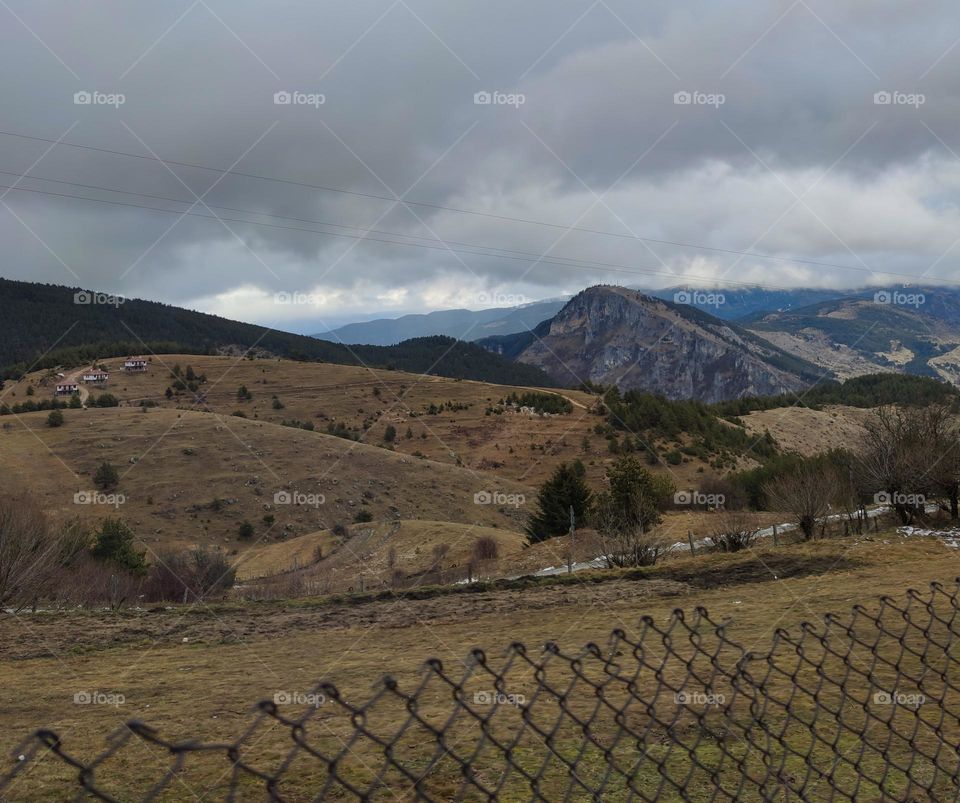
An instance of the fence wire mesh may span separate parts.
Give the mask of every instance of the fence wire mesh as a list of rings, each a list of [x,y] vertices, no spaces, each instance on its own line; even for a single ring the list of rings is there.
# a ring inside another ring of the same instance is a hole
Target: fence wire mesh
[[[959,580],[949,588],[933,582],[928,592],[909,591],[902,601],[884,597],[872,610],[857,605],[844,618],[828,615],[820,625],[805,623],[794,633],[776,629],[769,651],[755,653],[728,638],[728,623],[714,621],[702,607],[689,616],[678,610],[663,627],[645,616],[635,637],[614,629],[606,646],[590,644],[574,655],[551,643],[535,651],[515,642],[496,661],[478,649],[454,669],[432,659],[409,690],[388,675],[364,704],[352,705],[332,684],[321,682],[307,694],[281,692],[256,706],[246,729],[232,741],[175,740],[136,720],[114,733],[98,756],[82,758],[51,730],[38,731],[17,748],[8,772],[0,780],[0,799],[180,800],[185,799],[355,800],[792,800],[956,800],[960,794],[960,690],[957,685]]]

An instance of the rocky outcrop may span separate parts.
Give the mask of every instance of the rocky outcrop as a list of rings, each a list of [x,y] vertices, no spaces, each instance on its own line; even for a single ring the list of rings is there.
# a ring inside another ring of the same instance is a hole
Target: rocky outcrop
[[[813,379],[805,374],[808,367],[758,337],[689,306],[671,303],[620,287],[598,286],[585,290],[573,298],[550,322],[544,334],[534,340],[519,354],[518,361],[539,367],[564,384],[574,385],[586,380],[606,385],[656,392],[673,399],[690,398],[711,402],[751,395],[762,395],[802,390]]]

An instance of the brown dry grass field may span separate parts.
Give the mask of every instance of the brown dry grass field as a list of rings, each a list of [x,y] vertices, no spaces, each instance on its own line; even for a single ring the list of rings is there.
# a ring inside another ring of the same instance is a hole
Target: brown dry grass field
[[[380,445],[388,423],[399,433],[393,448],[407,455],[421,454],[430,459],[493,472],[529,485],[541,483],[561,461],[578,455],[586,462],[607,460],[605,440],[591,432],[598,419],[587,411],[596,398],[578,391],[561,391],[575,405],[572,415],[534,417],[517,414],[485,416],[486,409],[512,392],[529,390],[525,388],[351,366],[268,359],[247,360],[230,357],[186,355],[144,355],[150,361],[148,373],[124,374],[121,358],[103,361],[112,376],[108,384],[92,393],[108,392],[131,404],[146,400],[167,408],[208,409],[226,416],[238,411],[252,419],[277,423],[284,421],[310,422],[322,433],[332,420],[354,429],[372,421],[367,442]],[[189,391],[168,401],[164,392],[172,383],[171,371],[177,365],[207,376],[207,383],[199,387],[206,400],[198,405]],[[38,371],[3,395],[8,404],[25,399],[27,382],[38,388],[38,396],[51,395],[56,380]],[[466,407],[429,416],[426,412],[431,404],[439,406],[448,402]],[[254,395],[251,401],[238,401],[237,390],[243,384]],[[592,446],[584,453],[582,443],[584,436],[592,439]],[[274,396],[285,406],[274,410]],[[603,475],[601,465],[594,468],[598,478]]]
[[[827,611],[845,615],[855,603],[874,609],[881,594],[902,598],[908,588],[924,589],[932,579],[949,584],[960,568],[957,553],[935,539],[903,538],[886,533],[775,547],[767,543],[745,553],[678,558],[648,571],[642,579],[619,579],[608,573],[606,582],[587,582],[587,575],[564,583],[510,590],[449,594],[428,599],[398,598],[368,602],[347,598],[163,608],[147,611],[40,613],[0,618],[0,748],[7,754],[23,734],[39,726],[50,726],[62,736],[67,751],[87,759],[103,746],[103,736],[128,719],[141,718],[171,738],[231,739],[252,721],[251,703],[280,691],[309,691],[318,678],[332,681],[350,703],[364,702],[387,670],[406,691],[416,687],[424,658],[438,657],[453,677],[458,675],[471,648],[482,647],[497,667],[510,641],[523,641],[534,656],[549,639],[569,653],[590,641],[602,644],[614,627],[636,636],[644,614],[663,626],[673,610],[705,606],[730,639],[760,654],[769,648],[775,628],[796,630],[802,621],[817,622]],[[148,788],[170,762],[160,749],[135,740],[98,771],[111,791],[126,800]],[[212,783],[222,795],[227,781],[222,753],[190,758],[168,799],[186,799]],[[243,755],[264,769],[275,766],[291,745],[288,729],[265,726]],[[69,780],[73,773],[49,757],[33,767],[11,799],[50,799],[40,785]],[[282,789],[289,800],[308,799],[319,768],[300,762]],[[408,716],[402,705],[388,701],[369,715],[368,726],[391,730]],[[124,695],[122,706],[74,705],[74,693],[94,690]],[[450,706],[449,694],[436,689],[421,698],[422,716],[438,716]],[[343,766],[343,772],[364,776],[364,760],[374,761],[379,749],[365,740],[355,749],[356,766]],[[457,778],[440,774],[430,782],[436,795],[456,786]],[[328,728],[347,727],[331,715]]]
[[[188,355],[156,355],[146,374],[123,374],[121,358],[104,361],[112,381],[91,393],[110,392],[122,400],[120,408],[69,410],[63,429],[47,429],[44,412],[4,417],[0,434],[0,457],[8,470],[9,486],[37,494],[53,515],[102,517],[114,511],[72,504],[74,492],[90,489],[93,470],[105,460],[119,467],[122,478],[118,491],[127,498],[122,510],[149,548],[211,543],[242,552],[250,545],[236,542],[238,524],[246,519],[255,525],[254,544],[273,543],[351,523],[361,508],[379,522],[428,520],[520,531],[527,512],[508,505],[473,505],[473,494],[482,490],[522,494],[530,504],[538,486],[561,462],[582,459],[590,484],[599,485],[612,458],[604,439],[592,430],[601,419],[589,410],[596,398],[577,391],[562,391],[575,406],[571,414],[540,417],[511,413],[484,415],[487,408],[518,388],[355,367],[276,360]],[[747,426],[759,436],[766,428],[787,448],[808,453],[853,436],[866,411],[835,408],[824,412],[771,410],[745,417]],[[169,400],[164,395],[175,365],[207,376],[203,402],[194,403],[189,392]],[[654,469],[669,474],[678,488],[696,488],[710,469],[696,458],[684,457],[682,464]],[[7,404],[25,400],[28,385],[42,398],[51,393],[55,378],[40,371],[3,391]],[[325,505],[271,508],[274,493],[285,490],[325,496]],[[325,435],[329,422],[356,429],[372,421],[365,444]],[[398,436],[390,449],[382,440],[388,423],[395,427]],[[280,425],[284,421],[312,422],[315,432]],[[669,525],[683,541],[687,527],[681,517]],[[434,416],[424,413],[431,406],[449,403],[454,407]],[[254,394],[251,401],[238,401],[237,390],[243,384]],[[141,413],[142,400],[159,406]],[[274,410],[274,396],[284,407]]]
[[[412,457],[376,447],[271,423],[191,411],[123,407],[65,411],[66,425],[55,429],[45,427],[45,412],[4,418],[9,427],[0,431],[0,455],[11,472],[11,484],[34,495],[52,514],[60,516],[121,514],[149,547],[206,543],[237,549],[237,528],[244,519],[256,525],[254,541],[288,538],[352,522],[359,510],[368,510],[375,520],[426,519],[519,529],[523,513],[516,507],[474,504],[474,494],[485,491],[532,496],[531,487],[496,475]],[[126,498],[118,511],[99,505],[74,505],[74,493],[92,488],[92,475],[103,460],[114,464],[121,475],[117,491]],[[275,504],[275,493],[284,492],[324,496],[323,504]],[[272,526],[262,522],[264,514],[276,517]]]

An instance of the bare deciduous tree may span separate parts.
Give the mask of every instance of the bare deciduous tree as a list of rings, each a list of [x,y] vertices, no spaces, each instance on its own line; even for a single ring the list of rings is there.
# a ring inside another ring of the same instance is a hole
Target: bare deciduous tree
[[[903,523],[907,524],[924,511],[924,500],[929,496],[939,493],[949,497],[952,517],[957,518],[960,493],[960,449],[957,429],[948,406],[933,405],[927,408],[913,409],[881,408],[865,425],[866,434],[864,446],[858,457],[857,465],[860,482],[866,489],[883,493]]]
[[[26,497],[13,498],[0,498],[0,610],[8,605],[18,608],[34,603],[48,591],[53,577],[66,556],[63,541],[51,527],[39,507]]]
[[[484,536],[477,539],[473,546],[473,557],[476,562],[492,561],[498,559],[498,549],[497,542],[492,538],[488,536]]]
[[[765,484],[763,489],[771,509],[793,515],[806,540],[814,538],[817,521],[828,513],[838,482],[836,469],[825,460],[808,460],[801,463],[794,469],[777,477]]]

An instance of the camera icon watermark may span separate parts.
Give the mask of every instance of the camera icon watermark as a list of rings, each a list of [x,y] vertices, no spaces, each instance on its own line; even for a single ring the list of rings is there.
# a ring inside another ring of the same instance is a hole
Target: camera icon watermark
[[[726,299],[724,293],[698,291],[692,290],[680,290],[674,293],[674,303],[698,306],[711,306],[717,308],[725,304]]]
[[[112,494],[103,493],[95,490],[78,491],[73,496],[73,503],[77,505],[104,505],[113,507],[117,509],[126,502],[126,498],[124,494]]]
[[[475,297],[478,304],[488,305],[493,307],[512,306],[520,306],[529,303],[529,298],[521,294],[491,293],[481,292]]]
[[[918,308],[924,304],[926,300],[924,293],[908,293],[896,290],[881,290],[874,293],[873,301],[877,304],[899,306],[907,306]]]
[[[324,94],[320,93],[311,93],[299,91],[288,91],[282,90],[274,93],[273,98],[273,104],[278,105],[309,106],[317,109],[326,103],[326,98]]]
[[[925,104],[926,98],[924,94],[920,93],[911,93],[899,91],[887,91],[885,90],[874,93],[873,100],[874,105],[911,106],[916,109]]]
[[[874,705],[890,705],[901,706],[915,709],[918,708],[926,702],[926,696],[920,693],[905,693],[895,690],[891,692],[879,691],[874,693],[873,698]]]
[[[308,494],[297,491],[284,491],[275,492],[274,499],[274,504],[279,505],[305,506],[318,508],[325,503],[325,495],[312,493]]]
[[[478,691],[473,694],[473,703],[477,705],[504,705],[521,706],[526,704],[526,695],[509,693],[509,694],[497,691]]]
[[[696,705],[699,706],[721,706],[725,704],[726,700],[725,696],[721,693],[708,693],[696,691],[681,691],[674,694],[674,700],[677,705],[686,706]]]
[[[282,305],[299,305],[319,307],[324,300],[320,295],[312,293],[305,293],[297,291],[291,292],[282,291],[274,294],[274,303]]]
[[[707,494],[697,491],[692,491],[682,490],[675,492],[673,500],[675,505],[680,506],[693,506],[722,507],[725,503],[725,494]]]
[[[893,492],[882,491],[874,494],[874,503],[878,505],[912,507],[914,508],[926,505],[926,497],[922,494],[909,494],[897,491]]]
[[[474,504],[479,505],[495,505],[510,506],[518,508],[525,504],[525,495],[512,493],[504,493],[497,491],[490,491],[484,490],[474,494]]]
[[[526,103],[526,98],[524,94],[520,93],[507,93],[499,91],[479,91],[474,94],[474,105],[503,105],[518,108]]]
[[[73,303],[77,305],[94,305],[120,307],[127,300],[124,296],[97,292],[79,291],[73,294]]]
[[[76,105],[111,106],[116,109],[126,102],[126,98],[124,94],[120,93],[109,93],[93,90],[82,90],[74,93],[72,102]]]
[[[274,704],[278,706],[285,705],[299,705],[317,708],[326,703],[326,697],[322,693],[316,692],[282,691],[276,691],[273,697]]]
[[[685,90],[674,93],[673,101],[675,105],[713,106],[714,108],[718,108],[726,102],[726,96],[721,93],[707,93],[699,91],[688,91]]]
[[[124,694],[113,693],[109,693],[98,691],[78,691],[73,696],[73,702],[77,705],[108,705],[116,707],[124,704],[126,700]]]

